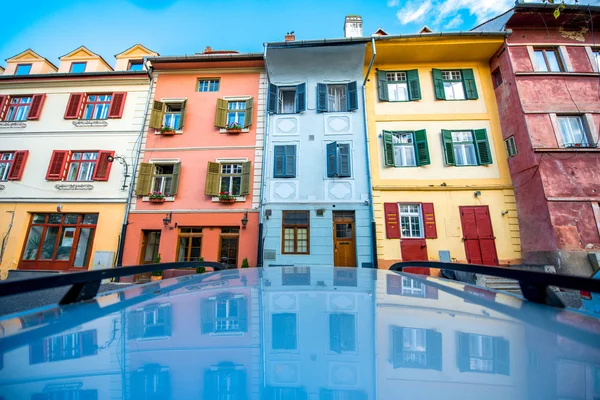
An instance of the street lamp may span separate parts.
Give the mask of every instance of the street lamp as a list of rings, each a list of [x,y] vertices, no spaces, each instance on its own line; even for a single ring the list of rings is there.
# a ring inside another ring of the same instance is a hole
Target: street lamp
[[[128,172],[128,164],[124,156],[114,155],[116,156],[108,156],[107,159],[108,162],[112,163],[116,160],[122,165],[125,167],[124,174],[124,179],[123,184],[121,190],[125,190],[128,186],[126,185],[126,181],[128,177],[130,177],[129,173]]]

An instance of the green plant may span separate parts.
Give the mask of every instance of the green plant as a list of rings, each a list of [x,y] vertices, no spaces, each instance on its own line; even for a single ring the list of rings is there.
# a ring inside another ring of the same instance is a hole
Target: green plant
[[[227,130],[240,130],[243,128],[242,125],[236,122],[234,122],[227,124],[226,127]]]
[[[206,272],[206,268],[202,266],[196,268],[196,273],[199,274]],[[197,260],[200,262],[203,262],[205,258],[201,257]]]
[[[168,132],[176,130],[168,126],[162,126],[159,131],[160,131],[161,134],[165,132]]]
[[[244,258],[242,262],[241,268],[249,268],[249,263],[247,258]]]
[[[152,276],[161,276],[163,275],[163,271],[153,271],[152,274]]]
[[[161,261],[161,257],[160,253],[158,253],[154,261],[156,263],[160,263]]]
[[[225,191],[219,193],[219,199],[222,200],[231,200],[236,198],[238,196],[231,195],[229,192]]]
[[[149,199],[163,199],[165,196],[162,192],[158,191],[153,191],[153,192],[148,194]]]

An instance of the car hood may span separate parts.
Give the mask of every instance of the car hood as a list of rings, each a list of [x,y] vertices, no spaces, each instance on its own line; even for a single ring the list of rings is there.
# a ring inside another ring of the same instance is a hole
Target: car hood
[[[0,320],[0,398],[63,399],[145,398],[264,399],[389,399],[408,398],[431,399],[521,399],[584,398],[600,389],[597,384],[600,373],[600,321],[577,311],[531,303],[521,298],[454,281],[383,270],[313,267],[285,267],[281,268],[228,270],[164,280],[101,295],[90,301],[7,316]]]

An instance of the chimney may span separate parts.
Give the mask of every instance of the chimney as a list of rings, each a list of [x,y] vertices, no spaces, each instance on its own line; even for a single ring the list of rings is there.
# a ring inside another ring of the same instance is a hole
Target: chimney
[[[295,35],[294,31],[290,31],[292,32],[287,32],[285,36],[285,41],[287,42],[291,41],[295,41]]]
[[[361,16],[357,15],[349,15],[345,17],[344,32],[344,38],[357,37],[363,37],[362,20]]]

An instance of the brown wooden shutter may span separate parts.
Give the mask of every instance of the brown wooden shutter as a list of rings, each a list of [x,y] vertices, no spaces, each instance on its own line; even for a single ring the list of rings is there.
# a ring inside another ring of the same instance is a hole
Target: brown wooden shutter
[[[81,112],[81,107],[85,94],[83,93],[71,93],[69,99],[64,116],[64,119],[79,119]]]
[[[59,181],[63,179],[66,165],[68,160],[69,151],[65,150],[54,150],[50,161],[49,166],[46,177],[46,180],[53,181],[59,180]]]
[[[36,120],[40,118],[42,108],[46,95],[47,94],[37,94],[32,96],[32,104],[27,117],[28,120]]]
[[[113,151],[100,151],[98,157],[97,165],[92,179],[96,181],[108,181],[109,176],[112,163],[108,161],[108,157],[114,156],[115,152]]]
[[[397,203],[384,203],[384,207],[386,230],[386,237],[389,239],[400,238],[399,212]]]
[[[127,94],[127,92],[118,92],[112,94],[112,99],[110,107],[108,114],[108,118],[121,118],[123,111]]]
[[[8,104],[9,96],[7,95],[0,95],[0,120],[1,122],[4,118],[5,112]]]
[[[437,238],[437,232],[435,216],[433,203],[422,203],[422,210],[424,222],[424,233],[425,238],[429,239],[433,239]]]
[[[218,163],[208,161],[207,174],[205,188],[205,194],[211,196],[219,196],[220,180],[219,176],[220,168],[220,164]]]
[[[164,103],[159,101],[153,101],[153,105],[149,125],[150,127],[156,129],[161,129],[163,125],[164,109]]]
[[[181,164],[180,162],[173,164],[173,175],[171,185],[171,192],[164,195],[170,195],[172,196],[177,194],[179,183],[180,182]]]
[[[152,179],[153,174],[154,170],[154,164],[150,163],[140,163],[135,191],[137,196],[141,196],[148,195],[151,189]]]
[[[241,195],[248,195],[250,192],[250,180],[251,162],[244,162],[242,165],[242,174]]]
[[[8,180],[20,180],[22,176],[29,151],[25,150],[26,151],[16,151],[14,157],[11,168],[8,175]]]
[[[227,124],[227,113],[228,103],[226,100],[218,98],[217,101],[214,126],[221,128],[225,128]]]

